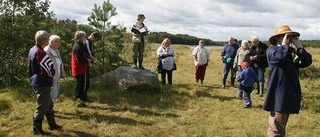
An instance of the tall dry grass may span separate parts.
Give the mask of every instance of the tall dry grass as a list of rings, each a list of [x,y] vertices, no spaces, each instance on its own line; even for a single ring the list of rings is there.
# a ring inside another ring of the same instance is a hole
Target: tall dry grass
[[[93,79],[89,96],[96,101],[90,104],[85,108],[77,108],[72,99],[72,93],[74,82],[72,78],[63,79],[60,95],[54,108],[57,112],[57,122],[63,126],[63,129],[59,131],[49,131],[56,136],[75,136],[84,137],[91,136],[95,137],[106,136],[181,136],[234,136],[261,137],[266,135],[268,113],[260,109],[265,98],[252,94],[253,107],[250,109],[243,109],[243,101],[233,98],[237,91],[228,84],[226,89],[221,89],[222,64],[220,60],[220,50],[210,50],[210,58],[211,58],[203,85],[195,83],[193,61],[191,55],[191,49],[182,45],[174,45],[178,70],[173,73],[173,86],[161,86],[162,92],[157,94],[149,94],[153,91],[129,92],[121,91],[123,92],[107,91],[102,87],[99,78]],[[35,106],[35,97],[32,93],[31,88],[27,85],[23,87],[13,87],[0,90],[0,136],[32,136],[32,117]],[[290,116],[287,128],[287,135],[293,137],[314,137],[319,136],[320,118],[320,108],[319,78],[303,78],[301,82],[303,94],[303,107],[300,114]],[[145,62],[145,67],[155,72],[157,58],[155,54],[158,44],[152,44],[147,47]],[[313,55],[314,60],[313,67],[319,68],[319,49],[308,49]],[[47,130],[47,125],[45,121],[43,129]],[[306,75],[313,75],[308,70]]]

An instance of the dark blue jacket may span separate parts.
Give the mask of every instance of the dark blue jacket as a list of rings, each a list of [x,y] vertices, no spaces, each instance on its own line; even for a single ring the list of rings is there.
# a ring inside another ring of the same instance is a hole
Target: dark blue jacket
[[[37,45],[35,45],[30,49],[28,57],[29,67],[29,77],[30,85],[33,86],[37,86],[41,87],[52,86],[53,82],[53,77],[55,73],[55,71],[53,67],[53,63],[49,56],[46,53],[41,46]]]
[[[256,82],[258,82],[258,79],[255,72],[252,68],[247,68],[242,71],[241,72],[237,78],[237,81],[239,81],[241,85],[242,85],[246,87],[253,87]]]
[[[301,100],[301,89],[299,79],[299,68],[303,68],[311,65],[312,61],[312,57],[306,50],[302,48],[295,52],[296,50],[286,45],[280,46],[273,46],[267,49],[267,58],[270,69],[270,73],[268,81],[267,89],[267,93],[263,107],[264,110],[269,111],[275,111],[282,112],[290,114],[295,114],[299,113]],[[293,63],[293,54],[294,53],[301,59],[300,63]]]
[[[237,51],[239,48],[240,47],[236,44],[232,45],[228,44],[226,44],[223,49],[221,53],[221,57],[224,58],[232,58],[234,59],[236,55]]]

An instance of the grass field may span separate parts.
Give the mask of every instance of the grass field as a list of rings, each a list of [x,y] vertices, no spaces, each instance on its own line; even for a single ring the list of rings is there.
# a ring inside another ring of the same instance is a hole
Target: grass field
[[[261,109],[264,99],[255,94],[252,95],[253,107],[250,109],[243,108],[243,101],[233,98],[236,92],[236,88],[232,88],[228,83],[226,89],[221,89],[222,64],[220,60],[220,50],[210,50],[210,56],[211,60],[207,69],[204,85],[196,84],[194,78],[194,70],[193,61],[191,55],[191,49],[181,45],[174,45],[178,70],[173,73],[173,86],[162,86],[162,92],[158,94],[148,94],[153,91],[129,92],[121,91],[123,92],[108,91],[103,88],[99,78],[93,79],[89,96],[96,101],[90,104],[85,108],[77,108],[72,99],[72,93],[74,82],[72,78],[67,78],[62,80],[62,87],[60,95],[54,108],[57,112],[57,123],[62,125],[63,129],[59,131],[49,131],[56,136],[71,137],[76,136],[83,137],[124,136],[152,136],[172,136],[176,137],[195,136],[213,137],[217,136],[226,137],[261,137],[266,136],[268,112]],[[27,83],[22,87],[16,87],[0,89],[0,136],[6,136],[19,137],[32,136],[32,118],[35,107],[35,97]],[[301,82],[303,94],[302,109],[300,114],[296,115],[291,115],[287,127],[287,137],[317,137],[320,133],[320,80],[317,78],[303,78]],[[157,63],[155,53],[158,45],[153,44],[147,47],[147,53],[145,61],[147,69],[154,71]],[[320,49],[307,49],[313,56],[314,61],[313,67],[319,70]],[[48,127],[45,121],[43,129],[48,131]]]

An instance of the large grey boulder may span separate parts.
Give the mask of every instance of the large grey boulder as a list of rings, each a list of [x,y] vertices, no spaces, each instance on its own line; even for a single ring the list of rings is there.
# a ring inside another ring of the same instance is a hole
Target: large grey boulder
[[[106,88],[112,90],[136,90],[151,91],[149,92],[155,91],[159,91],[160,89],[158,78],[158,74],[149,70],[134,69],[134,68],[127,66],[122,66],[108,73],[107,73],[102,76],[102,80]]]

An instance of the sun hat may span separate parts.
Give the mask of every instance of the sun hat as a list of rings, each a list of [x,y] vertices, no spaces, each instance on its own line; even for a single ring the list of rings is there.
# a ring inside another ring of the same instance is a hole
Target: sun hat
[[[292,31],[288,25],[284,25],[280,27],[275,30],[275,34],[269,38],[269,43],[274,44],[276,43],[276,37],[280,35],[282,35],[288,33],[293,33],[291,34],[295,36],[299,36],[301,35],[297,32]]]
[[[144,18],[146,17],[142,14],[138,14],[137,19],[138,20],[142,18],[146,19]]]
[[[242,62],[241,64],[241,68],[244,69],[249,67],[249,63],[247,62]]]

